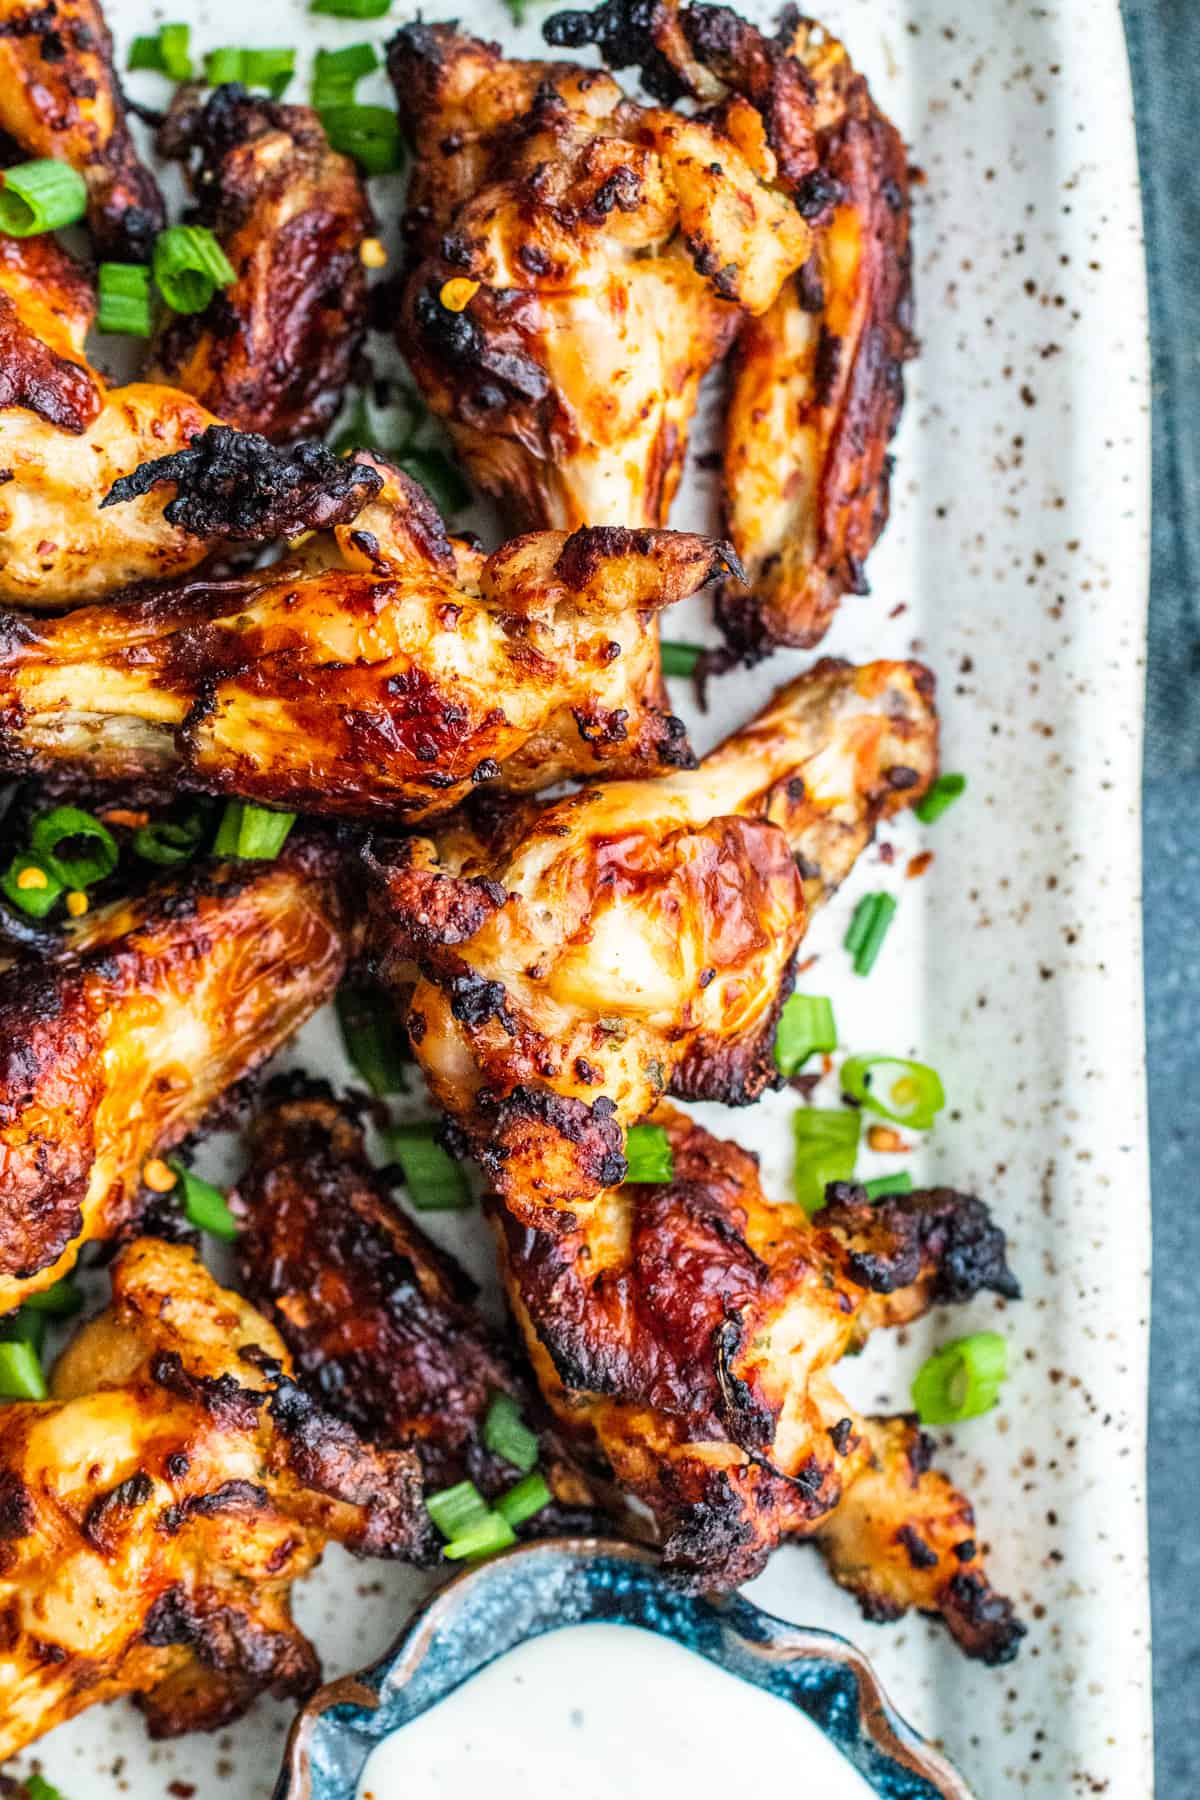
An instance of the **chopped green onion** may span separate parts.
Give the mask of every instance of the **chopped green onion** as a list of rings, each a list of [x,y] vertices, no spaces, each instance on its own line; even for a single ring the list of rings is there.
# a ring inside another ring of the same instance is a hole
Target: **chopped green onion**
[[[890,1175],[882,1176],[862,1184],[868,1199],[873,1201],[895,1194],[907,1194],[913,1191],[913,1183],[911,1175],[907,1170],[902,1170]]]
[[[23,1308],[55,1317],[71,1317],[83,1308],[83,1297],[71,1276],[61,1279],[49,1288],[29,1296],[23,1303]]]
[[[0,173],[0,233],[20,238],[43,234],[75,224],[85,215],[87,204],[87,187],[83,178],[71,165],[52,159],[41,159],[16,165]]]
[[[796,1112],[793,1122],[796,1151],[794,1186],[797,1201],[810,1216],[823,1205],[826,1186],[831,1182],[852,1180],[861,1130],[861,1115],[853,1109],[821,1109],[805,1107]]]
[[[661,644],[661,664],[664,675],[687,677],[693,676],[703,653],[701,647],[682,642],[665,640]]]
[[[0,1318],[0,1342],[27,1344],[39,1358],[44,1345],[47,1328],[47,1317],[35,1310],[22,1308]]]
[[[774,1050],[775,1061],[780,1073],[789,1077],[796,1073],[814,1052],[832,1052],[837,1046],[837,1034],[832,1005],[827,997],[792,994],[782,1010],[776,1034]]]
[[[952,1424],[988,1412],[996,1403],[1001,1385],[1009,1370],[1006,1338],[995,1332],[978,1332],[951,1342],[928,1358],[912,1382],[912,1398],[922,1425]]]
[[[407,1090],[407,1039],[394,1004],[384,989],[346,981],[337,990],[335,1004],[343,1045],[348,1058],[376,1099]]]
[[[149,337],[152,327],[150,296],[150,271],[145,265],[103,261],[98,268],[98,296],[97,329],[104,333]]]
[[[918,819],[927,824],[933,823],[944,814],[965,791],[967,784],[967,777],[960,773],[948,773],[937,777],[925,794],[913,809]]]
[[[494,1510],[511,1527],[515,1528],[542,1510],[552,1500],[552,1494],[543,1476],[537,1472],[529,1474],[497,1500]]]
[[[166,228],[156,239],[153,254],[154,279],[165,301],[176,313],[191,314],[202,312],[211,300],[217,288],[228,286],[236,279],[236,273],[212,232],[206,227],[177,225]]]
[[[843,945],[851,956],[855,972],[865,977],[873,966],[896,911],[897,903],[893,896],[883,891],[865,896],[856,907]]]
[[[848,1058],[840,1072],[841,1085],[845,1093],[870,1111],[897,1123],[919,1130],[927,1130],[945,1104],[944,1088],[937,1070],[918,1062],[879,1055],[861,1056]]]
[[[526,1474],[533,1469],[538,1457],[538,1440],[536,1434],[524,1424],[518,1402],[510,1394],[499,1392],[493,1395],[484,1423],[483,1437],[486,1447]]]
[[[212,87],[238,81],[248,87],[265,87],[276,100],[280,97],[292,79],[295,67],[295,50],[282,48],[250,49],[235,47],[221,47],[209,53],[205,60],[205,79]]]
[[[359,19],[372,19],[382,17],[389,11],[391,0],[310,0],[309,12],[341,17]]]
[[[0,1342],[0,1399],[20,1399],[41,1400],[47,1397],[47,1386],[38,1356],[32,1345],[27,1341]]]
[[[218,857],[232,857],[249,860],[272,860],[279,855],[297,816],[293,813],[277,812],[252,803],[233,800],[227,803],[219,824],[213,847],[213,854]]]
[[[444,1548],[443,1553],[448,1560],[478,1559],[509,1547],[516,1542],[516,1535],[508,1521],[497,1511],[488,1511],[481,1520],[453,1538]]]
[[[30,835],[31,849],[67,888],[84,889],[103,879],[114,870],[119,859],[119,848],[111,832],[94,815],[74,806],[61,806],[37,818],[33,823]],[[58,846],[69,840],[85,840],[92,848],[92,855],[65,857],[58,853]]]
[[[373,45],[363,42],[335,51],[317,49],[310,93],[310,102],[317,110],[353,105],[356,82],[379,68],[379,59]]]
[[[179,1160],[169,1159],[168,1165],[179,1178],[186,1217],[195,1228],[226,1241],[233,1241],[239,1235],[239,1226],[222,1191],[187,1168]]]
[[[438,510],[445,516],[461,511],[471,501],[471,491],[463,476],[450,457],[440,450],[429,449],[402,452],[396,458],[396,466],[426,489]]]
[[[25,1792],[26,1800],[64,1800],[64,1797],[59,1790],[43,1778],[39,1772],[23,1778],[22,1782]]]
[[[348,104],[323,108],[319,115],[331,146],[356,160],[368,175],[378,175],[400,170],[403,160],[403,149],[398,117],[391,109],[375,105]]]
[[[244,50],[236,47],[220,47],[205,55],[205,81],[212,86],[244,81]]]
[[[44,858],[27,853],[18,853],[12,860],[0,880],[0,888],[12,904],[31,917],[41,918],[46,916],[64,891],[64,885]],[[35,885],[22,885],[21,879],[28,871],[36,871],[44,878]]]
[[[419,1211],[460,1210],[470,1205],[470,1196],[460,1167],[434,1137],[435,1127],[431,1121],[398,1125],[385,1134],[385,1142],[402,1169],[412,1205]]]
[[[165,74],[171,79],[178,82],[190,79],[193,72],[190,54],[190,26],[185,23],[164,24],[156,35],[134,37],[126,67],[129,71],[150,70]]]
[[[628,1168],[625,1180],[631,1183],[654,1183],[672,1181],[674,1171],[673,1154],[665,1127],[654,1125],[634,1125],[626,1134],[625,1152]]]
[[[471,1480],[463,1480],[455,1485],[426,1496],[426,1509],[436,1528],[448,1540],[452,1540],[487,1517],[489,1510],[487,1503]]]
[[[158,866],[169,867],[189,860],[197,848],[203,833],[203,821],[199,813],[181,821],[153,821],[135,831],[132,840],[132,848],[139,857]]]

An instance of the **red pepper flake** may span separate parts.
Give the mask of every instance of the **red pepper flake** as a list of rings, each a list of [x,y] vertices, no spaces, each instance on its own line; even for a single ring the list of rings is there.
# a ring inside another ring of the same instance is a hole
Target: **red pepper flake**
[[[177,1800],[191,1800],[197,1790],[195,1784],[179,1779],[174,1779],[167,1786],[167,1793]]]
[[[926,850],[911,858],[907,864],[906,875],[908,879],[918,878],[924,874],[934,861],[934,851]]]
[[[147,811],[118,807],[106,809],[100,816],[107,823],[136,830],[146,826],[149,822],[149,815]]]
[[[815,965],[818,960],[818,956],[813,954],[796,966],[796,975],[801,975],[807,972]]]

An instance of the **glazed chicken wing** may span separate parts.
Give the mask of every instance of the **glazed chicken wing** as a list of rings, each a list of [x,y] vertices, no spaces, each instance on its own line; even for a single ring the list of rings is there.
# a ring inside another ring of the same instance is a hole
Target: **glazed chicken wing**
[[[495,780],[517,792],[608,769],[651,773],[692,760],[683,726],[667,709],[653,622],[657,610],[694,591],[727,566],[725,549],[713,540],[679,533],[602,530],[537,534],[514,540],[488,558],[449,538],[422,489],[396,470],[338,463],[371,474],[384,490],[350,525],[308,540],[281,562],[227,579],[194,578],[109,607],[93,607],[47,621],[10,617],[0,622],[0,769],[84,771],[99,779],[161,779],[320,813],[417,818],[448,809],[477,783]],[[167,460],[166,473],[177,472],[190,453]]]
[[[663,525],[679,479],[699,380],[726,351],[744,315],[763,312],[812,248],[810,233],[791,196],[792,165],[782,168],[771,119],[738,94],[712,114],[692,116],[630,102],[609,75],[571,63],[506,61],[495,46],[419,20],[396,34],[388,58],[402,119],[417,151],[405,225],[411,251],[396,333],[430,408],[448,423],[458,449],[479,485],[502,500],[521,523],[571,529],[582,524]],[[795,167],[814,162],[809,92],[797,81],[787,96],[795,119],[789,149]]]
[[[226,1089],[272,1055],[331,994],[344,969],[352,932],[339,852],[330,842],[297,834],[274,862],[204,863],[132,900],[120,900],[71,925],[61,957],[39,967],[14,967],[0,977],[0,1313],[13,1308],[28,1294],[48,1287],[73,1266],[83,1241],[113,1237],[136,1214],[143,1166],[187,1137]]]
[[[113,44],[99,4],[89,0],[0,0],[0,129],[28,159],[53,158],[70,164],[83,175],[89,190],[89,223],[98,257],[147,262],[155,237],[165,223],[164,205],[153,177],[139,160],[130,135],[119,83],[113,65]]]
[[[111,1306],[79,1333],[55,1367],[49,1401],[8,1403],[0,1409],[0,1611],[6,1626],[0,1645],[0,1759],[91,1705],[126,1693],[138,1696],[154,1737],[225,1725],[261,1694],[305,1696],[320,1680],[317,1656],[290,1616],[290,1590],[332,1538],[360,1554],[426,1561],[434,1555],[416,1458],[404,1451],[375,1449],[313,1402],[292,1380],[287,1352],[273,1328],[240,1297],[219,1287],[189,1249],[144,1237],[126,1247],[113,1266]]]
[[[1010,1298],[1019,1292],[1005,1262],[1003,1236],[979,1201],[944,1189],[892,1196],[871,1207],[861,1189],[835,1185],[813,1221],[796,1206],[772,1206],[762,1194],[755,1158],[665,1106],[655,1115],[669,1135],[675,1166],[670,1183],[614,1187],[571,1232],[539,1233],[502,1208],[495,1210],[508,1288],[542,1390],[568,1443],[612,1473],[656,1517],[668,1568],[696,1589],[733,1588],[756,1575],[781,1539],[815,1537],[837,1579],[858,1597],[868,1618],[897,1618],[910,1606],[941,1615],[966,1653],[996,1664],[1013,1656],[1024,1629],[987,1582],[970,1504],[929,1462],[932,1447],[911,1418],[860,1418],[833,1385],[832,1366],[876,1325],[914,1319],[932,1303],[962,1301],[987,1288]]]
[[[691,771],[650,782],[615,782],[545,805],[528,803],[491,821],[450,822],[438,837],[383,846],[374,853],[373,940],[382,971],[407,1000],[408,1031],[436,1101],[459,1125],[503,1200],[530,1224],[565,1225],[568,1208],[623,1180],[623,1130],[644,1116],[664,1093],[745,1105],[778,1080],[772,1053],[775,1029],[808,913],[847,873],[880,819],[920,797],[937,769],[937,731],[930,675],[918,664],[880,662],[857,669],[827,660],[780,692],[759,717]]]
[[[373,224],[363,181],[351,160],[331,150],[317,114],[308,107],[279,105],[234,86],[222,86],[203,103],[196,90],[183,88],[160,137],[160,147],[188,164],[197,222],[213,231],[237,274],[232,286],[218,290],[204,313],[168,316],[151,349],[151,378],[174,383],[232,426],[282,442],[325,431],[336,414],[363,340],[366,323],[366,276],[359,251]]]

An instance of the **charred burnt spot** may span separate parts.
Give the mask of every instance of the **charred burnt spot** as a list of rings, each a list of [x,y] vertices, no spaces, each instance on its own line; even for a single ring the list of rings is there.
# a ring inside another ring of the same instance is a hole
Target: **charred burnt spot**
[[[626,708],[609,709],[594,706],[587,710],[579,707],[571,710],[581,740],[592,747],[602,749],[627,742],[629,713]]]
[[[916,1528],[910,1524],[905,1524],[898,1529],[896,1535],[897,1541],[905,1551],[911,1567],[916,1571],[927,1570],[937,1566],[939,1561],[938,1553],[922,1538]]]
[[[507,901],[506,890],[491,878],[455,876],[415,865],[410,843],[367,843],[361,857],[373,881],[369,910],[376,953],[385,963],[394,957],[409,959],[467,943]],[[438,982],[442,975],[436,964],[430,964],[429,977]]]
[[[1014,1300],[1020,1296],[1020,1286],[1006,1263],[1006,1237],[981,1200],[946,1188],[887,1196],[873,1205],[860,1185],[840,1182],[828,1184],[824,1206],[814,1217],[815,1227],[833,1230],[844,1242],[848,1271],[855,1282],[873,1292],[889,1295],[924,1278],[930,1280],[933,1300],[938,1303],[963,1303],[984,1289]]]
[[[852,1420],[848,1417],[844,1417],[826,1430],[837,1456],[846,1457],[856,1440]]]
[[[1001,1666],[1010,1662],[1017,1656],[1022,1639],[1027,1635],[1027,1627],[1015,1614],[1011,1601],[993,1591],[981,1573],[965,1571],[952,1576],[939,1596],[942,1609],[953,1635],[967,1654],[989,1666]]]
[[[18,1540],[28,1536],[36,1529],[37,1515],[33,1497],[21,1476],[13,1469],[0,1467],[0,1542]]]
[[[736,1374],[733,1364],[744,1340],[744,1323],[741,1314],[731,1307],[713,1332],[713,1353],[722,1420],[732,1441],[747,1452],[761,1454],[773,1444],[776,1424],[776,1415],[758,1399],[749,1384]]]
[[[794,189],[794,199],[797,209],[806,221],[814,225],[827,223],[831,214],[843,198],[842,184],[828,169],[819,166],[800,179]],[[823,294],[815,307],[806,305],[805,310],[820,311],[824,303]],[[819,264],[814,278],[820,283]],[[798,280],[806,276],[803,269]]]
[[[270,1506],[270,1496],[264,1487],[244,1479],[230,1479],[209,1492],[189,1496],[182,1501],[166,1508],[159,1516],[158,1528],[165,1536],[175,1536],[189,1521],[228,1515],[252,1519]]]
[[[543,24],[543,37],[555,48],[579,49],[594,43],[604,63],[614,71],[636,65],[648,94],[668,105],[689,93],[688,84],[657,45],[657,27],[668,20],[668,9],[661,0],[609,0],[592,10],[568,10],[554,15]]]
[[[201,1407],[223,1431],[252,1432],[257,1429],[260,1410],[268,1397],[264,1392],[243,1387],[228,1372],[217,1377],[194,1376],[187,1371],[178,1352],[172,1349],[155,1352],[150,1364],[150,1378],[157,1385],[179,1398]]]
[[[19,39],[44,35],[53,28],[57,20],[57,7],[53,0],[48,0],[47,4],[29,8],[0,21],[0,38]]]
[[[984,1289],[1014,1300],[1020,1298],[1021,1286],[1006,1262],[1006,1237],[981,1199],[939,1187],[920,1197],[927,1202],[917,1212],[924,1248],[935,1262],[934,1300],[954,1304],[965,1301]],[[899,1196],[912,1202],[918,1196]]]
[[[494,1019],[511,1037],[516,1035],[518,1026],[507,1008],[508,994],[502,982],[486,979],[472,972],[453,976],[446,987],[452,1016],[469,1030],[479,1030]]]
[[[616,1118],[614,1101],[603,1094],[590,1104],[574,1096],[564,1096],[549,1088],[520,1084],[502,1098],[486,1096],[482,1089],[476,1099],[481,1114],[490,1115],[494,1140],[479,1152],[481,1164],[491,1179],[501,1179],[510,1153],[510,1139],[522,1137],[530,1126],[563,1138],[578,1152],[575,1161],[583,1178],[599,1189],[620,1185],[629,1170],[624,1153],[624,1134]]]
[[[149,1501],[154,1491],[153,1482],[144,1471],[139,1471],[106,1494],[99,1496],[88,1509],[81,1528],[83,1537],[95,1548],[103,1553],[108,1549],[116,1532],[142,1507]]]
[[[725,1470],[706,1470],[699,1497],[665,1496],[655,1508],[664,1527],[663,1566],[673,1583],[686,1592],[703,1592],[716,1586],[723,1590],[740,1586],[761,1572],[779,1539],[778,1525],[772,1520],[765,1531],[751,1518],[745,1496]]]

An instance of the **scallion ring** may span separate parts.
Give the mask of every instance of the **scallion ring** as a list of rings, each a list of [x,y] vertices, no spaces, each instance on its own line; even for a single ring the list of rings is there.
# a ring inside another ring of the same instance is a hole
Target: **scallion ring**
[[[518,1402],[508,1393],[498,1392],[493,1395],[484,1421],[483,1438],[487,1448],[526,1474],[533,1469],[538,1457],[538,1440],[536,1434],[525,1425]]]
[[[914,1379],[911,1390],[914,1406],[923,1425],[940,1425],[954,1423],[986,1413],[996,1405],[1000,1387],[1008,1372],[1007,1341],[996,1332],[981,1332],[966,1336],[942,1347],[926,1360]]]
[[[915,1130],[927,1130],[945,1104],[945,1092],[938,1071],[919,1062],[880,1055],[860,1055],[849,1058],[842,1066],[840,1078],[843,1091],[871,1112]]]
[[[69,164],[52,159],[40,159],[16,165],[0,173],[0,233],[17,238],[31,237],[67,227],[80,221],[86,213],[88,193],[84,178]]]
[[[225,1241],[233,1241],[239,1235],[239,1226],[222,1191],[174,1159],[169,1159],[168,1165],[179,1178],[185,1214],[190,1223],[200,1230]]]
[[[165,301],[176,313],[191,314],[203,312],[217,289],[230,285],[236,278],[236,273],[212,232],[205,227],[176,225],[160,233],[155,243],[153,255],[154,280]]]
[[[436,1128],[432,1122],[414,1122],[394,1127],[384,1135],[387,1147],[401,1167],[412,1205],[419,1211],[461,1210],[471,1204],[470,1196],[461,1168],[435,1138]]]
[[[103,879],[115,869],[120,853],[116,840],[106,826],[96,817],[80,808],[64,805],[36,818],[31,827],[30,846],[34,855],[41,859],[66,888],[85,889]],[[60,846],[69,842],[87,847],[82,854],[66,855],[61,853]]]

